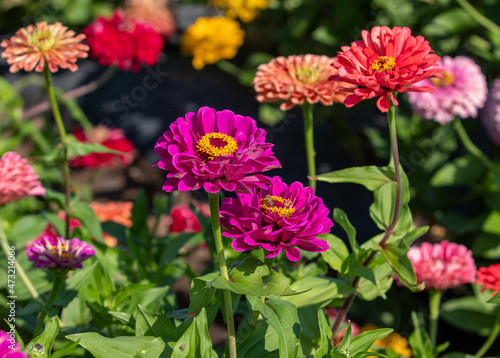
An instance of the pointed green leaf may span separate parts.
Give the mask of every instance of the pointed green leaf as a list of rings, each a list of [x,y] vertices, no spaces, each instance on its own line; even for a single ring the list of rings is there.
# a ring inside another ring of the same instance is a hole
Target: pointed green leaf
[[[485,167],[482,162],[472,155],[468,155],[456,159],[443,165],[433,176],[430,181],[430,185],[437,187],[449,186],[468,185],[475,184],[479,178],[483,175]]]
[[[99,143],[81,142],[74,137],[74,136],[70,134],[66,136],[66,141],[68,149],[68,158],[71,159],[77,157],[84,156],[93,153],[107,153],[119,155],[123,155],[124,153],[119,151],[108,148]]]
[[[317,237],[327,241],[329,248],[326,252],[321,252],[322,259],[334,270],[344,273],[342,268],[344,263],[347,259],[349,257],[349,253],[347,248],[343,241],[337,237],[331,234],[324,234]]]
[[[171,358],[217,358],[217,354],[213,349],[211,340],[208,331],[208,323],[205,309],[203,308],[198,315],[193,321],[189,327],[175,344]]]
[[[394,329],[386,328],[381,328],[383,329],[378,329],[364,332],[357,336],[351,339],[348,349],[350,355],[355,355],[360,352],[366,352],[372,346],[375,341],[382,339],[391,333]]]
[[[135,316],[135,332],[136,336],[149,336],[160,337],[164,339],[171,339],[175,337],[176,331],[175,325],[166,315],[162,314],[154,314],[147,310],[146,308],[139,304],[137,307],[137,312]]]
[[[243,358],[252,358],[256,357],[275,358],[279,357],[279,338],[277,332],[264,320],[260,320],[253,326],[249,325],[237,334],[237,349],[238,357]]]
[[[500,304],[500,291],[496,293],[492,298],[487,301],[489,303],[493,303]]]
[[[188,312],[190,314],[198,312],[202,308],[209,304],[213,297],[215,293],[215,288],[207,285],[207,281],[202,279],[196,278],[191,281],[191,288],[189,292],[190,302]],[[217,273],[213,273],[208,277],[214,277],[210,280],[217,278],[218,277]]]
[[[291,285],[291,288],[297,291],[303,291],[300,294],[291,296],[282,296],[281,298],[284,300],[292,303],[298,307],[307,306],[322,303],[337,298],[343,298],[348,296],[354,292],[354,288],[345,281],[327,277],[305,277],[298,280]]]
[[[363,167],[354,167],[323,174],[316,176],[317,181],[323,181],[331,183],[352,183],[364,185],[369,191],[374,191],[386,183],[393,182],[395,178],[394,172],[388,167],[365,166]]]
[[[51,358],[61,358],[67,356],[79,345],[79,341],[76,341],[55,352],[51,355]]]
[[[59,331],[59,318],[56,316],[46,321],[44,331],[38,336],[34,338],[26,345],[30,350],[33,345],[37,343],[43,346],[46,352],[51,352],[52,347],[55,339]]]
[[[356,230],[349,220],[345,212],[339,208],[335,208],[333,212],[333,216],[334,222],[339,224],[343,228],[347,235],[352,250],[355,252],[359,249],[359,245],[356,241]]]
[[[319,325],[320,335],[320,345],[315,354],[315,358],[329,358],[329,353],[333,350],[332,339],[332,331],[325,316],[324,309],[323,305],[318,309],[317,316]]]
[[[387,244],[381,251],[389,264],[402,283],[414,292],[418,292],[424,289],[425,285],[423,282],[418,285],[412,262],[410,260],[407,255],[408,249],[403,249],[393,244]]]
[[[72,215],[82,223],[92,236],[94,238],[103,243],[102,230],[101,224],[94,211],[90,205],[81,201],[75,201],[71,203]]]

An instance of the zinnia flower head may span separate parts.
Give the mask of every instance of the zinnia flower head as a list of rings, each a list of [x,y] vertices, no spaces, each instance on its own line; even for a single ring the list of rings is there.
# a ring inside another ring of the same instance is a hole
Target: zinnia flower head
[[[383,348],[389,348],[393,350],[393,351],[401,356],[408,358],[412,357],[412,352],[408,345],[408,341],[406,338],[395,332],[393,332],[388,335],[382,339],[374,342],[374,346],[377,346]],[[372,330],[380,328],[372,324],[366,324],[360,328],[361,333]]]
[[[126,227],[132,227],[132,220],[131,222],[132,215],[131,211],[133,207],[133,202],[119,202],[109,201],[105,203],[94,202],[90,203],[90,205],[101,222],[111,221],[117,223]]]
[[[285,101],[280,105],[281,110],[287,110],[292,108],[296,105],[301,105],[306,101],[312,104],[319,102],[323,105],[331,105],[335,102],[343,102],[346,96],[350,94],[339,89],[342,88],[354,87],[347,83],[329,80],[330,77],[337,74],[337,70],[330,66],[332,59],[326,56],[307,54],[305,55],[292,56],[284,57],[282,56],[272,59],[269,63],[260,65],[253,81],[254,88],[257,93],[256,99],[260,102],[276,102]]]
[[[248,192],[250,188],[263,188],[270,178],[257,173],[280,167],[279,161],[275,158],[271,148],[273,145],[265,142],[266,131],[256,127],[256,121],[249,117],[235,114],[229,110],[218,111],[208,107],[201,107],[197,113],[190,112],[176,120],[157,142],[155,146],[155,152],[162,157],[155,165],[168,171],[167,178],[162,189],[168,192],[176,190],[183,191],[196,190],[202,188],[211,193],[215,193],[223,189],[229,191]]]
[[[191,25],[182,36],[181,41],[181,49],[185,55],[193,56],[192,64],[195,69],[200,70],[207,64],[213,64],[222,59],[232,59],[236,54],[240,46],[243,44],[245,33],[241,28],[238,22],[232,19],[225,17],[199,17],[194,24]]]
[[[481,114],[481,118],[482,122],[486,129],[488,134],[495,144],[496,146],[500,146],[500,79],[496,79],[489,93],[485,104]]]
[[[425,289],[442,290],[450,288],[458,287],[475,281],[476,267],[472,256],[472,252],[463,245],[443,241],[436,244],[432,244],[425,242],[419,247],[411,247],[409,251],[408,256],[412,263],[415,271],[418,282],[425,282]]]
[[[127,0],[126,2],[125,15],[129,17],[144,21],[148,23],[160,34],[166,38],[171,37],[176,31],[176,23],[172,12],[167,5],[167,0]]]
[[[488,267],[482,267],[478,269],[477,276],[476,285],[484,286],[481,290],[482,293],[486,290],[493,290],[492,296],[497,294],[500,290],[500,264],[495,264]]]
[[[351,107],[363,100],[378,97],[377,106],[382,112],[387,112],[390,106],[389,98],[395,106],[399,104],[392,92],[403,92],[410,91],[435,93],[431,86],[416,86],[415,84],[426,78],[433,77],[443,78],[441,68],[436,67],[440,57],[430,53],[432,50],[428,42],[421,36],[413,37],[409,28],[394,27],[394,28],[376,26],[370,31],[362,30],[362,40],[356,41],[349,46],[343,46],[341,51],[333,60],[332,66],[338,70],[338,74],[329,78],[334,80],[347,82],[361,87],[354,89],[347,89],[351,94],[344,101],[345,107]]]
[[[451,121],[457,116],[462,118],[477,117],[478,109],[483,107],[488,93],[486,79],[482,72],[480,67],[471,59],[463,56],[453,58],[446,56],[437,64],[446,71],[443,74],[444,78],[434,78],[426,79],[416,84],[430,87],[435,90],[434,94],[422,92],[408,92],[408,98],[413,110],[418,113],[421,117],[428,120],[432,119],[442,124],[445,124]]]
[[[89,47],[79,42],[85,39],[85,35],[79,34],[75,36],[75,32],[64,26],[59,22],[49,25],[44,21],[36,24],[36,26],[30,25],[24,28],[19,29],[9,40],[3,40],[0,44],[0,46],[6,48],[2,55],[3,58],[7,58],[7,62],[10,66],[9,71],[13,73],[17,72],[22,69],[28,72],[34,70],[38,72],[42,72],[46,64],[51,72],[56,72],[59,68],[68,69],[73,72],[77,70],[76,61],[81,58],[87,58]]]
[[[135,146],[130,140],[126,138],[123,130],[119,128],[108,128],[102,125],[94,126],[89,132],[79,128],[71,133],[78,141],[86,143],[98,143],[110,149],[122,152],[124,154],[104,153],[93,153],[71,159],[70,164],[75,167],[101,168],[105,166],[113,168],[119,165],[125,167],[131,164],[134,158],[134,152]]]
[[[11,334],[0,329],[0,358],[27,358],[28,354],[23,352],[21,347],[15,338],[15,334],[13,333]]]
[[[34,242],[32,246],[27,249],[26,253],[29,261],[35,261],[35,266],[38,268],[44,268],[58,270],[64,270],[68,269],[83,268],[81,263],[95,254],[94,247],[74,237],[71,241],[60,237],[54,238],[49,236],[45,236]]]
[[[46,191],[42,186],[39,180],[39,176],[34,171],[32,166],[28,163],[27,159],[23,158],[16,152],[5,152],[0,159],[0,205],[4,205],[10,202],[22,199],[29,196],[38,195],[44,195]]]
[[[211,0],[210,3],[215,7],[220,9],[224,11],[226,16],[233,18],[238,18],[244,22],[250,22],[258,16],[261,10],[265,10],[268,6],[268,0]]]
[[[164,39],[159,33],[155,31],[151,25],[146,22],[125,16],[123,10],[116,10],[110,19],[100,16],[92,23],[84,28],[82,32],[87,35],[86,41],[90,47],[90,56],[99,60],[100,65],[110,66],[114,66],[125,71],[139,71],[141,64],[145,64],[149,66],[157,64],[158,57],[164,46]]]
[[[188,233],[193,233],[200,232],[202,229],[198,219],[194,213],[190,209],[188,205],[177,205],[172,207],[167,223],[169,227],[169,232],[174,233],[179,233],[183,232]]]
[[[231,246],[237,251],[247,251],[252,249],[263,248],[266,252],[265,258],[274,257],[285,250],[287,257],[292,261],[298,261],[301,255],[299,249],[312,252],[325,252],[329,247],[325,240],[318,239],[317,235],[329,232],[333,224],[328,215],[328,211],[321,198],[315,196],[312,188],[303,186],[300,182],[294,182],[289,186],[283,182],[281,178],[276,176],[272,178],[269,187],[249,194],[237,194],[237,198],[227,198],[223,200],[220,211],[221,217],[221,224],[228,229],[223,235],[234,239]]]

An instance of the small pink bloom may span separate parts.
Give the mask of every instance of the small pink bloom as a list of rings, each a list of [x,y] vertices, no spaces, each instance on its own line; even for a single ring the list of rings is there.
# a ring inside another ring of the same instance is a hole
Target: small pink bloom
[[[486,290],[493,290],[492,296],[500,291],[500,264],[496,264],[488,267],[482,267],[478,269],[476,284],[478,285],[482,285],[481,293]]]
[[[125,14],[130,18],[144,21],[151,25],[157,32],[166,38],[170,38],[175,33],[177,29],[174,15],[168,6],[166,0],[126,0]]]
[[[15,338],[15,334],[10,334],[0,329],[0,358],[27,358],[29,354],[22,352],[21,346],[17,342]]]
[[[411,247],[409,251],[408,256],[413,264],[418,283],[425,282],[425,289],[442,290],[450,288],[458,287],[475,281],[476,267],[472,256],[472,252],[462,245],[443,241],[437,244],[432,244],[425,242],[419,247]]]
[[[496,79],[489,93],[481,115],[481,119],[483,124],[486,129],[488,134],[495,144],[496,146],[500,146],[500,79]]]
[[[38,195],[44,195],[46,191],[42,186],[39,180],[39,176],[34,171],[32,166],[28,164],[27,159],[23,158],[16,152],[5,152],[0,159],[0,205],[4,205],[10,202],[22,199],[29,196]]]

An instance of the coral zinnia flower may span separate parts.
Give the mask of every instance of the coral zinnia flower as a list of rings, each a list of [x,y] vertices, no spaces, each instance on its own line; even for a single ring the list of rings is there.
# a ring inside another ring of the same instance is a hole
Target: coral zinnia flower
[[[482,72],[480,67],[471,59],[466,57],[460,56],[453,58],[446,56],[437,64],[444,69],[444,78],[436,78],[426,79],[416,84],[434,88],[434,94],[422,92],[412,92],[408,93],[408,98],[413,110],[419,114],[423,119],[433,119],[441,124],[445,124],[451,121],[458,115],[462,118],[477,117],[478,111],[484,104],[488,93],[486,79]]]
[[[82,262],[95,254],[94,247],[74,237],[71,241],[60,237],[53,238],[49,236],[45,236],[34,242],[32,246],[27,249],[26,253],[29,261],[35,261],[37,268],[45,268],[59,270],[82,268]]]
[[[398,101],[393,97],[393,92],[400,92],[413,91],[434,93],[434,88],[427,86],[414,86],[418,82],[429,77],[437,77],[442,78],[442,69],[435,66],[441,57],[430,53],[432,50],[427,41],[421,36],[413,37],[409,28],[394,27],[394,28],[376,26],[369,32],[363,29],[362,34],[363,40],[355,41],[350,46],[343,46],[342,51],[333,60],[332,66],[338,69],[338,74],[331,77],[332,80],[343,81],[362,87],[348,90],[353,93],[344,100],[345,107],[351,107],[365,99],[373,98],[378,96],[377,106],[383,112],[387,112],[390,106],[389,97],[394,105],[398,105]]]
[[[123,11],[117,9],[109,19],[100,16],[92,23],[83,29],[82,32],[87,35],[86,41],[90,46],[90,56],[98,60],[101,65],[114,66],[125,71],[139,71],[141,64],[143,63],[149,66],[156,64],[158,60],[158,57],[164,46],[164,39],[159,33],[155,31],[151,25],[143,21],[131,18],[125,16]]]
[[[27,358],[29,354],[22,352],[22,348],[15,338],[15,333],[10,333],[0,330],[0,357],[5,358]]]
[[[496,146],[500,146],[500,79],[496,79],[489,93],[481,115],[482,122],[486,129],[488,134],[495,144]]]
[[[226,16],[233,18],[238,18],[244,22],[251,22],[254,18],[258,16],[261,10],[265,10],[268,6],[268,0],[211,0],[210,3],[215,7],[220,9],[224,11]]]
[[[388,335],[382,339],[374,342],[374,346],[377,346],[383,348],[389,348],[399,355],[408,358],[412,357],[412,352],[408,345],[408,341],[406,338],[395,332],[393,332]],[[379,329],[376,325],[371,324],[367,324],[362,326],[360,330],[361,333],[372,330]]]
[[[9,40],[3,40],[0,44],[0,46],[6,48],[2,55],[3,58],[7,58],[7,62],[10,66],[9,70],[13,73],[18,72],[21,68],[29,72],[34,70],[41,73],[46,63],[51,72],[56,72],[59,68],[68,69],[74,72],[79,67],[75,64],[78,59],[87,57],[88,46],[80,43],[86,37],[82,33],[75,36],[75,32],[70,30],[58,22],[49,26],[46,22],[39,22],[36,26],[30,25],[24,28],[19,29]]]
[[[168,192],[178,190],[183,191],[196,190],[203,187],[207,192],[214,193],[218,192],[222,189],[230,191],[249,192],[249,188],[263,188],[270,178],[257,173],[281,167],[278,161],[274,156],[271,148],[273,144],[265,143],[265,131],[256,127],[256,121],[249,117],[238,115],[229,110],[217,111],[208,107],[201,107],[197,113],[190,112],[176,120],[157,142],[155,146],[155,152],[162,157],[155,165],[169,171],[162,189]]]
[[[353,86],[347,83],[334,81],[330,81],[329,77],[337,74],[337,70],[330,66],[332,59],[326,56],[308,54],[302,55],[285,57],[281,56],[273,59],[267,64],[260,65],[252,83],[257,93],[256,98],[259,102],[275,102],[286,101],[279,106],[282,111],[292,109],[296,105],[301,105],[307,100],[310,104],[319,102],[323,105],[331,105],[335,102],[343,102],[346,97],[350,93],[340,90],[340,87],[348,88]]]
[[[109,201],[105,203],[94,202],[90,203],[90,205],[101,222],[111,221],[117,223],[126,227],[131,227],[132,223],[131,219],[132,215],[131,211],[133,206],[133,202],[119,202]]]
[[[458,287],[462,285],[474,282],[476,273],[476,267],[472,256],[472,252],[463,245],[443,241],[435,245],[425,242],[419,247],[411,247],[409,251],[408,256],[412,263],[415,271],[418,283],[425,282],[425,289],[444,290],[450,288]]]
[[[124,167],[130,165],[134,158],[133,154],[135,147],[133,143],[125,137],[124,130],[117,128],[110,129],[102,125],[97,126],[93,127],[91,131],[87,132],[82,129],[75,130],[70,134],[74,135],[77,140],[81,142],[98,143],[110,149],[122,152],[124,154],[102,153],[92,153],[84,156],[76,157],[70,160],[70,164],[75,167],[100,168],[106,166],[114,168],[118,164]]]
[[[127,0],[125,11],[126,16],[147,22],[160,34],[165,37],[168,38],[176,32],[176,23],[173,15],[170,9],[168,8],[166,0]]]
[[[39,176],[34,171],[32,166],[28,163],[27,159],[23,158],[16,152],[5,152],[0,159],[0,205],[4,205],[12,201],[19,200],[29,196],[38,195],[44,195],[46,191],[42,186],[39,180]]]
[[[224,199],[221,206],[221,224],[228,229],[223,235],[234,239],[231,246],[237,251],[245,251],[258,248],[262,248],[267,251],[265,258],[275,257],[284,249],[289,260],[295,261],[299,260],[301,255],[299,249],[312,252],[325,252],[329,247],[325,240],[318,239],[317,235],[329,232],[333,224],[328,215],[328,210],[323,203],[322,199],[314,195],[312,188],[308,187],[304,188],[300,182],[294,182],[289,186],[282,182],[281,178],[276,176],[272,178],[269,188],[247,194],[238,194],[236,199],[230,198]]]
[[[181,49],[184,54],[193,56],[192,64],[195,69],[200,70],[207,64],[212,64],[217,62],[222,59],[232,59],[236,54],[240,46],[243,44],[245,33],[241,28],[238,22],[232,19],[224,17],[199,17],[194,24],[190,26],[182,36],[181,41]]]
[[[483,287],[480,292],[487,290],[493,290],[492,296],[496,294],[500,291],[500,264],[495,264],[488,267],[482,267],[478,269],[477,276],[476,285],[482,285]]]

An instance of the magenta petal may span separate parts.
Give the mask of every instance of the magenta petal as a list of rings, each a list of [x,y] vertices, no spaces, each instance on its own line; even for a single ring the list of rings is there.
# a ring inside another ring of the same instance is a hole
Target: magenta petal
[[[292,261],[298,261],[300,258],[301,257],[300,250],[294,247],[290,247],[288,246],[284,248],[286,253],[287,258]]]

